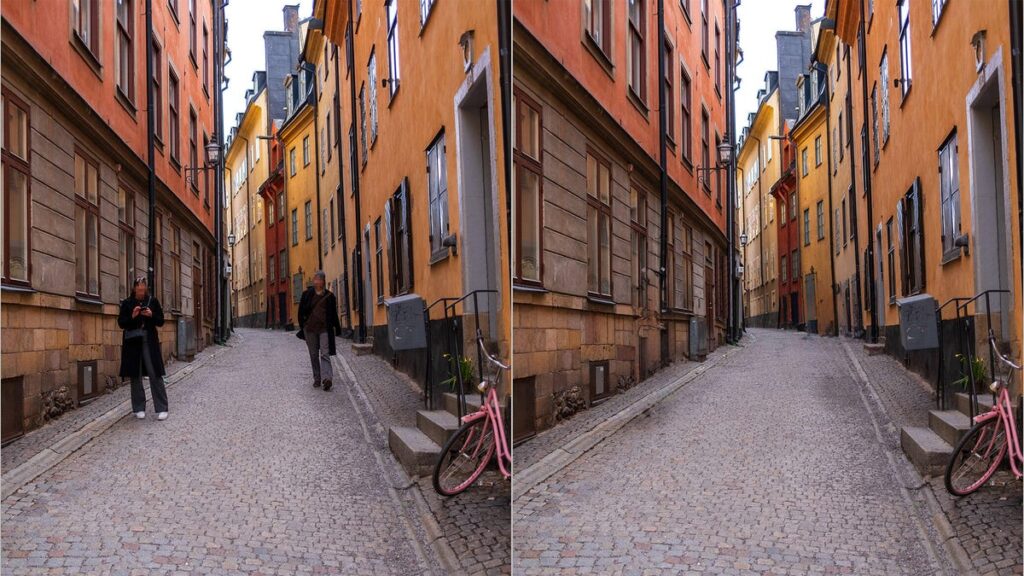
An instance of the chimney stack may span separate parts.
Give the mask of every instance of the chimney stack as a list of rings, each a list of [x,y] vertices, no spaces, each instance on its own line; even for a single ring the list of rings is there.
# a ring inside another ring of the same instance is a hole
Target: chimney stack
[[[298,18],[299,4],[293,5],[285,5],[283,9],[284,21],[284,31],[293,33],[297,31],[298,27]]]
[[[795,11],[796,29],[797,31],[806,33],[810,31],[811,11],[811,4],[801,5],[796,6]]]

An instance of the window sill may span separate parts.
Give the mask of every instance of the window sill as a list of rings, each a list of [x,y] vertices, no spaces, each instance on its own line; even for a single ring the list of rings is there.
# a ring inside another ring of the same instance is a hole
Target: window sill
[[[615,66],[609,55],[597,44],[587,31],[583,32],[583,43],[586,48],[609,77],[614,80],[614,70]]]
[[[129,114],[132,117],[133,121],[137,121],[137,109],[134,103],[124,93],[120,87],[115,87],[115,97],[121,105]]]
[[[429,260],[428,265],[433,265],[448,259],[451,253],[450,247],[445,246],[432,252]]]
[[[944,252],[941,260],[940,265],[945,265],[960,259],[964,253],[963,247],[957,246],[949,250]]]
[[[76,294],[75,299],[77,303],[93,306],[102,306],[103,302],[99,298],[98,296],[92,295]]]
[[[523,284],[518,281],[514,280],[512,288],[514,292],[542,294],[550,292],[540,284]]]
[[[649,121],[649,108],[636,92],[632,86],[627,86],[627,97],[633,105],[642,115],[646,121]]]
[[[590,293],[588,293],[587,297],[587,301],[593,304],[604,306],[614,306],[615,302],[611,298],[611,296],[607,295],[601,295]]]
[[[95,75],[101,80],[103,79],[102,70],[102,64],[97,56],[80,37],[76,31],[72,31],[72,45]]]
[[[38,292],[30,285],[24,284],[9,284],[5,282],[2,284],[0,284],[0,289],[4,292],[19,293],[30,294]]]

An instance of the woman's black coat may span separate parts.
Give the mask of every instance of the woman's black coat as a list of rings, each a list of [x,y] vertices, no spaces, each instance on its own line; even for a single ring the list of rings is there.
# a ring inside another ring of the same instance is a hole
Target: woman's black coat
[[[162,326],[165,320],[163,310],[157,298],[148,298],[148,304],[153,314],[152,318],[147,318],[142,315],[132,318],[132,311],[136,305],[144,305],[146,301],[141,302],[131,296],[121,302],[118,320],[119,327],[123,330],[127,330],[142,327],[147,331],[145,340],[149,349],[150,358],[157,376],[165,376],[165,370],[162,359],[157,327]],[[120,373],[120,377],[124,378],[142,375],[153,376],[146,373],[142,355],[143,339],[139,338],[125,341],[123,334]]]
[[[340,334],[341,328],[338,314],[336,297],[333,293],[325,289],[327,293],[325,305],[326,321],[326,326],[329,343],[329,355],[336,355],[336,345],[335,338],[336,334]],[[300,331],[304,331],[304,326],[312,311],[312,299],[315,293],[315,289],[311,286],[302,294],[299,305],[298,316]]]

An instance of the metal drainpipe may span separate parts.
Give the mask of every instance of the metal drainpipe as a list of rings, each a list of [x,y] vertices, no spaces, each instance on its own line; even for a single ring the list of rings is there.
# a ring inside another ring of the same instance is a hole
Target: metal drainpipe
[[[323,242],[321,226],[322,212],[320,200],[320,179],[321,175],[320,139],[318,116],[318,98],[316,68],[312,63],[302,62],[299,67],[302,72],[311,74],[311,85],[306,99],[309,104],[309,97],[312,96],[314,131],[315,179],[316,207],[316,214],[315,218],[317,243],[318,267],[319,272],[323,270]]]
[[[658,80],[659,92],[659,135],[660,157],[659,165],[660,169],[660,269],[660,314],[666,314],[667,290],[667,272],[666,268],[667,256],[667,240],[668,236],[666,232],[668,203],[667,148],[667,111],[665,107],[666,98],[665,69],[666,65],[664,17],[664,0],[658,0],[657,8],[658,14],[658,48],[659,76]],[[667,339],[667,332],[663,329],[661,335],[661,359],[664,363],[668,354]]]
[[[365,297],[362,274],[362,246],[360,230],[361,216],[359,178],[359,168],[358,147],[350,140],[351,151],[350,158],[356,160],[351,168],[352,172],[352,192],[353,198],[356,236],[355,241],[355,282],[359,305],[358,313],[359,317],[359,328],[356,334],[356,341],[361,343],[366,341],[366,330],[364,313]],[[352,118],[351,130],[354,132],[356,113],[356,99],[354,53],[355,48],[353,2],[349,1],[348,6],[348,12],[349,20],[347,36],[351,50],[346,51],[351,70],[349,77]]]
[[[153,41],[152,0],[146,0],[146,40],[147,106],[147,158],[148,180],[148,237],[147,241],[148,259],[148,277],[147,281],[150,288],[155,285],[156,272],[154,268],[156,231],[154,230],[156,225],[156,187],[155,162],[155,110],[152,105],[154,98],[153,65]]]
[[[865,201],[867,213],[867,222],[866,231],[868,235],[866,239],[869,265],[865,271],[868,288],[868,297],[871,304],[870,309],[870,327],[868,333],[868,341],[873,343],[878,341],[879,325],[876,286],[874,274],[875,266],[875,257],[873,235],[872,230],[874,225],[871,170],[867,169],[869,164],[868,155],[870,153],[869,136],[867,125],[869,106],[866,72],[861,75],[865,144],[863,161],[865,166],[864,179]],[[867,50],[864,24],[866,20],[864,1],[860,0],[861,20],[859,30],[859,40],[864,54],[860,61],[866,70]]]
[[[1020,160],[1022,140],[1021,105],[1021,68],[1022,32],[1021,28],[1022,14],[1022,0],[1010,0],[1009,5],[1011,44],[1011,82],[1015,127],[1014,131],[1015,141],[1016,166],[1020,167]],[[1022,185],[1021,176],[1018,172],[1016,180],[1018,203],[1018,242],[1024,234],[1024,189]]]
[[[499,83],[502,102],[502,129],[506,142],[512,142],[509,129],[511,117],[510,83],[512,78],[511,64],[512,54],[509,17],[511,12],[510,0],[498,0],[497,5],[499,29]],[[512,174],[511,153],[503,147],[503,159],[505,170],[506,225],[508,247],[512,245],[511,231],[512,227],[511,219],[512,211],[511,172]]]
[[[224,84],[224,35],[223,10],[229,1],[214,0],[214,82],[215,86],[214,99],[216,128],[214,131],[219,152],[219,157],[216,165],[215,196],[216,255],[217,313],[216,329],[218,341],[222,343],[228,339],[230,323],[230,308],[228,280],[224,273],[226,267],[225,258],[225,237],[224,233],[225,169],[223,106],[223,91],[227,88]]]
[[[727,143],[733,151],[727,167],[726,229],[727,241],[727,292],[728,298],[726,340],[729,344],[739,338],[734,328],[736,311],[735,304],[735,259],[734,248],[735,226],[735,205],[736,169],[734,135],[735,131],[734,118],[734,72],[735,62],[733,42],[732,0],[723,0],[725,26],[726,88],[726,103]]]
[[[856,165],[853,145],[851,144],[849,156],[851,171],[851,183],[850,188],[853,196],[850,200],[850,229],[854,234],[853,242],[855,271],[854,278],[857,285],[856,293],[861,293],[861,267],[859,243],[860,235],[856,232],[859,221],[857,216],[856,179]],[[854,142],[852,131],[853,122],[852,113],[852,83],[851,58],[848,54],[846,59],[847,77],[847,97],[851,104],[847,111],[848,141]],[[863,330],[863,311],[856,317],[856,324]],[[867,76],[862,73],[862,77]],[[844,145],[840,141],[840,146]]]
[[[339,181],[336,192],[339,215],[339,227],[342,256],[343,276],[346,281],[342,284],[343,296],[346,303],[345,310],[345,317],[348,328],[352,329],[351,310],[348,288],[348,261],[347,234],[345,228],[344,189],[343,146],[338,146],[337,158]],[[336,122],[336,141],[341,142],[341,130],[342,122],[340,102],[340,80],[339,59],[336,54],[334,61],[336,106],[334,110]],[[355,171],[355,166],[350,168]]]
[[[827,218],[829,223],[829,242],[831,289],[831,298],[833,313],[833,335],[838,336],[839,332],[838,327],[839,323],[838,310],[836,298],[835,255],[835,241],[833,227],[834,212],[832,198],[832,159],[833,153],[831,145],[831,138],[830,105],[831,97],[828,80],[828,67],[818,61],[815,66],[816,74],[819,66],[824,68],[823,91],[825,99],[826,142],[827,162],[827,185],[829,213]]]

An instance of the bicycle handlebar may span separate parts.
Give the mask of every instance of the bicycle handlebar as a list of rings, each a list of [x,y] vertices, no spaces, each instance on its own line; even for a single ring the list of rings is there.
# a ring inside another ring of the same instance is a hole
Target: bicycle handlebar
[[[481,351],[483,356],[490,362],[500,368],[505,370],[509,370],[509,366],[501,362],[489,354],[484,344],[482,336],[478,334],[477,338],[477,342],[478,346]]]
[[[1016,370],[1021,370],[1021,366],[1013,362],[1001,354],[998,349],[994,336],[990,329],[989,341],[990,345],[995,357],[1003,363]]]

